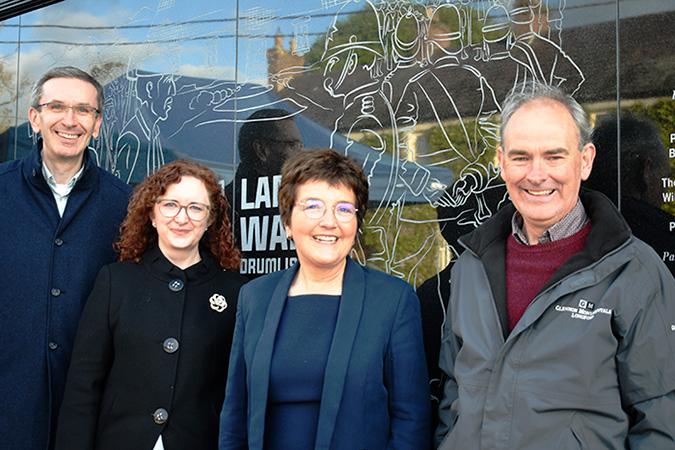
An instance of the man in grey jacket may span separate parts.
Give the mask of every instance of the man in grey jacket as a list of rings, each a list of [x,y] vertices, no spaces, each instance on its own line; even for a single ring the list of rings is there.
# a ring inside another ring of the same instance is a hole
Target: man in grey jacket
[[[459,240],[466,249],[452,270],[451,295],[445,323],[439,364],[446,377],[436,439],[440,449],[612,449],[675,449],[675,281],[653,249],[634,237],[618,210],[601,194],[580,189],[581,181],[589,177],[595,156],[587,116],[578,102],[555,87],[537,84],[521,85],[504,101],[498,161],[512,202],[481,226]]]

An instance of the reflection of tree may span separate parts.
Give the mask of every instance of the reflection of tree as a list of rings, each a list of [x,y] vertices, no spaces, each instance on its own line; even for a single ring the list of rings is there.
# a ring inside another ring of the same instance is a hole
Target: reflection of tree
[[[429,148],[428,153],[431,154],[429,163],[434,164],[444,162],[446,166],[451,168],[458,173],[462,171],[466,164],[464,160],[444,161],[443,162],[439,153],[444,149],[448,139],[459,147],[468,147],[471,143],[464,132],[464,128],[475,128],[475,123],[467,123],[463,127],[458,124],[454,125],[440,126],[433,127],[425,133],[425,138]],[[489,162],[494,162],[496,154],[496,140],[492,146],[488,147],[491,151],[482,153],[475,162],[486,166]]]
[[[14,123],[15,117],[14,113],[16,100],[26,94],[30,88],[31,83],[24,77],[17,85],[16,78],[16,74],[12,71],[5,68],[5,61],[0,60],[0,133],[4,132]]]
[[[127,68],[127,63],[124,61],[109,61],[104,63],[91,65],[85,70],[103,85],[106,85],[124,74]]]
[[[675,132],[675,102],[670,99],[662,99],[652,104],[647,106],[637,103],[628,108],[626,108],[636,113],[644,115],[651,119],[660,131],[661,138],[666,148],[672,147],[670,140],[670,135]],[[675,204],[671,203],[664,203],[663,210],[675,216]],[[675,158],[670,158],[671,167],[675,174]]]

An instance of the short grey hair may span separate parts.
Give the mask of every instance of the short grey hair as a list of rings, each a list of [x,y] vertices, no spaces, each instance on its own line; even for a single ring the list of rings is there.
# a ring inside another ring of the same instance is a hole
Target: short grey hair
[[[88,73],[80,69],[71,66],[55,67],[49,70],[38,80],[31,91],[30,104],[32,108],[37,109],[43,92],[43,85],[48,81],[52,79],[59,78],[78,79],[92,84],[95,88],[97,92],[97,103],[98,115],[102,115],[105,101],[105,96],[104,89],[100,83],[92,76]]]
[[[578,133],[579,149],[581,152],[585,145],[591,142],[592,128],[589,122],[588,115],[579,103],[570,95],[565,92],[559,87],[538,82],[526,82],[518,85],[508,94],[502,105],[500,133],[501,146],[504,147],[504,133],[510,119],[517,110],[526,104],[534,101],[545,100],[555,101],[563,106],[567,109],[576,125]]]

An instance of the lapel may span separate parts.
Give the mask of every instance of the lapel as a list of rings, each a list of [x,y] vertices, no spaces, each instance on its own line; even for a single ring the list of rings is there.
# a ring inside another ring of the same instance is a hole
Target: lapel
[[[263,445],[265,418],[268,394],[271,360],[274,348],[275,338],[290,286],[299,265],[298,263],[283,273],[276,287],[272,293],[266,313],[262,330],[252,358],[250,374],[250,406],[249,449],[262,449]],[[266,292],[261,292],[260,296],[265,296]]]
[[[81,209],[88,203],[94,192],[98,187],[95,183],[98,175],[95,163],[91,157],[89,148],[84,150],[83,163],[84,168],[83,172],[70,193],[63,215],[60,228],[65,229],[73,220],[78,214]]]
[[[325,371],[315,449],[320,450],[329,449],[331,442],[339,409],[343,395],[346,375],[356,335],[360,322],[363,306],[365,287],[365,271],[348,256],[343,281],[342,293],[335,331],[329,354]]]

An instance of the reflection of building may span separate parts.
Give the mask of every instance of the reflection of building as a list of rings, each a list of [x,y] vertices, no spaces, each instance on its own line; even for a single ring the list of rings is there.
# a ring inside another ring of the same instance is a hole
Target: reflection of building
[[[285,49],[283,46],[283,36],[280,30],[278,30],[275,36],[275,45],[271,48],[267,50],[268,68],[268,74],[275,74],[285,69],[296,66],[302,66],[304,63],[304,57],[296,55],[296,39],[290,39],[290,50]],[[283,89],[284,85],[280,84],[274,87],[277,92]]]

